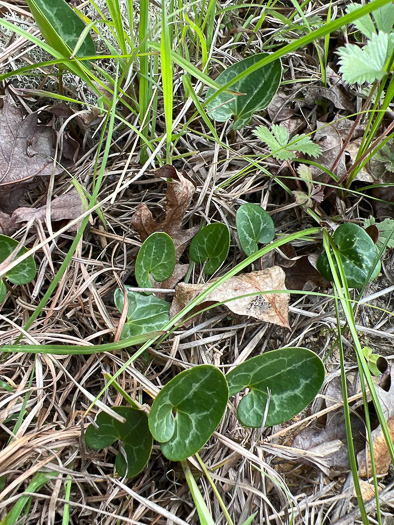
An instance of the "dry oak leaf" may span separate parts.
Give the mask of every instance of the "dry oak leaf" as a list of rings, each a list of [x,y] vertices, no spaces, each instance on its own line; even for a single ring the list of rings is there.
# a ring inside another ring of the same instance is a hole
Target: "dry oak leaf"
[[[286,293],[268,293],[260,295],[255,295],[260,292],[275,292],[275,290],[285,290],[285,273],[280,267],[275,266],[264,270],[239,275],[231,278],[206,297],[199,306],[200,310],[208,303],[216,303],[226,301],[225,306],[235,314],[248,316],[284,327],[289,328],[288,319],[288,306],[290,295]],[[197,285],[182,283],[178,284],[175,290],[175,295],[170,312],[171,316],[175,315],[192,300],[206,290],[216,280],[212,280],[210,283]],[[253,294],[246,297],[239,297],[247,294]]]
[[[49,127],[38,125],[38,113],[33,113],[23,119],[22,110],[13,105],[11,96],[6,96],[0,115],[0,210],[11,214],[17,208],[20,199],[26,190],[30,187],[34,177],[61,173],[63,169],[57,165],[54,167],[53,160],[55,153],[53,132]]]
[[[160,222],[155,221],[151,212],[146,204],[141,204],[137,209],[131,221],[133,228],[139,233],[142,242],[153,233],[158,232],[164,232],[171,236],[175,244],[177,260],[178,261],[190,241],[195,235],[199,229],[199,225],[186,230],[182,229],[182,222],[185,214],[189,207],[195,192],[195,184],[183,174],[179,173],[173,166],[166,165],[155,172],[155,176],[169,179],[167,185],[165,215],[164,219]]]

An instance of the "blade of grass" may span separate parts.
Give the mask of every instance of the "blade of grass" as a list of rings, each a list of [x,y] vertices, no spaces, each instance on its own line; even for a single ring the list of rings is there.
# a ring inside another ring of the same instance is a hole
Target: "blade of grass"
[[[165,121],[166,129],[166,163],[171,165],[170,151],[172,139],[173,107],[173,73],[171,49],[172,49],[171,28],[168,21],[167,14],[167,6],[165,2],[162,2],[162,18],[161,41],[160,52],[164,102]]]

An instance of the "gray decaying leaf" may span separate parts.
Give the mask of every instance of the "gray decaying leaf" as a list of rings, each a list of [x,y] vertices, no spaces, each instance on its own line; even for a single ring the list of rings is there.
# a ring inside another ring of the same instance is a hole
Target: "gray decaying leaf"
[[[72,220],[77,218],[85,211],[79,195],[74,188],[68,193],[56,198],[51,202],[50,209],[50,214],[51,222],[53,223],[65,220]],[[20,207],[10,215],[0,213],[0,226],[4,234],[9,235],[13,233],[20,227],[22,223],[27,222],[33,219],[42,221],[46,221],[47,209],[47,204],[39,208]],[[78,227],[78,224],[69,229],[74,232]]]
[[[54,166],[53,159],[55,154],[53,130],[48,127],[38,125],[38,115],[34,113],[23,119],[22,111],[12,104],[11,97],[7,96],[4,100],[4,104],[0,114],[0,210],[11,214],[17,208],[19,201],[25,191],[30,188],[35,176],[47,176],[53,173],[58,174],[64,170],[59,165]]]
[[[329,169],[331,169],[341,151],[343,144],[342,136],[335,123],[327,124],[328,123],[317,121],[317,130],[314,136],[314,142],[318,143],[322,149],[322,154],[314,161]],[[335,174],[340,178],[346,173],[345,154],[343,153],[335,170]],[[312,167],[313,179],[319,181],[320,181],[319,175],[322,175],[324,181],[326,179],[327,175],[317,168]]]
[[[285,290],[285,275],[281,267],[275,266],[264,270],[240,275],[233,277],[214,291],[199,305],[199,309],[203,309],[208,303],[216,303],[226,301],[225,306],[235,314],[253,317],[261,321],[268,322],[284,327],[289,327],[288,320],[288,313],[289,293],[269,293],[261,295],[252,295],[259,292],[266,291]],[[185,306],[209,287],[216,280],[212,280],[210,283],[197,285],[182,283],[177,285],[173,302],[170,312],[171,316],[175,315]],[[236,298],[248,294],[253,294],[247,297]]]

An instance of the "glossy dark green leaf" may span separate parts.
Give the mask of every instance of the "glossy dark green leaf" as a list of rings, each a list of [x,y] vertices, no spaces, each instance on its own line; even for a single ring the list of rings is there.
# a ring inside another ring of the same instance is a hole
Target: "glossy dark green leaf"
[[[160,299],[153,295],[145,295],[137,292],[127,291],[128,305],[127,321],[122,332],[122,339],[150,332],[154,332],[160,330],[163,326],[169,322],[169,316],[170,304],[164,300]],[[116,289],[114,296],[115,305],[121,313],[124,305],[124,293],[122,289]]]
[[[5,277],[12,283],[17,285],[26,284],[32,281],[36,274],[36,265],[33,256],[30,256],[8,272]],[[0,234],[0,263],[6,260],[9,255],[13,252],[18,245],[17,241],[9,237]],[[22,247],[17,254],[16,258],[24,254],[28,251],[25,247]]]
[[[224,122],[235,116],[234,129],[240,129],[249,123],[251,118],[256,112],[260,111],[269,105],[277,90],[281,79],[281,65],[280,60],[276,60],[248,75],[243,79],[232,86],[231,89],[242,94],[237,96],[229,93],[221,93],[205,106],[209,116],[220,122]],[[218,76],[216,82],[223,86],[251,66],[264,58],[268,54],[264,53],[255,54],[229,67]],[[211,88],[207,91],[206,101],[216,92]]]
[[[325,374],[323,363],[316,354],[306,348],[285,348],[265,353],[248,360],[235,368],[226,376],[230,390],[230,396],[235,395],[245,388],[249,389],[249,393],[240,401],[237,412],[238,419],[245,427],[260,428],[263,424],[268,398],[269,402],[265,423],[267,427],[285,422],[303,410],[314,398],[319,391],[323,383]]]
[[[176,262],[176,253],[174,243],[170,236],[165,233],[159,232],[152,234],[146,239],[138,252],[135,269],[135,276],[139,286],[142,288],[152,288],[153,284],[150,275],[155,280],[159,282],[164,281],[170,277],[174,270]]]
[[[85,435],[86,444],[91,448],[96,449],[100,449],[108,447],[118,440],[122,441],[127,460],[123,457],[121,453],[117,454],[115,465],[120,476],[133,477],[143,470],[150,458],[153,442],[152,436],[149,430],[148,423],[148,417],[143,411],[129,407],[116,407],[112,409],[125,418],[127,422],[121,423],[102,411],[98,416],[96,421],[98,428],[92,424],[87,428]]]
[[[351,223],[347,223],[338,227],[333,235],[333,239],[338,248],[349,287],[354,288],[361,288],[369,281],[377,277],[381,267],[379,259],[379,252],[369,235],[360,226]],[[326,253],[322,253],[319,258],[317,264],[317,268],[328,281],[333,281],[333,277]]]
[[[63,0],[26,0],[37,24],[46,42],[66,57],[70,57],[71,53],[75,47],[81,34],[85,28],[85,24],[69,5]],[[78,57],[89,56],[94,56],[96,53],[94,42],[90,34],[88,32],[77,54]],[[89,67],[90,63],[84,63]]]
[[[204,268],[204,272],[208,275],[212,275],[223,263],[226,259],[229,251],[230,243],[230,233],[228,227],[220,223],[216,223],[207,226],[200,230],[193,239],[190,246],[190,257],[194,262],[202,264],[207,261]]]
[[[216,367],[209,365],[200,365],[180,373],[165,386],[160,392],[153,403],[149,416],[149,427],[155,439],[160,442],[163,454],[170,460],[179,461],[187,458],[200,450],[212,435],[219,424],[225,410],[228,399],[228,387],[225,377]]]
[[[236,215],[236,223],[239,240],[242,248],[247,256],[249,256],[259,250],[258,243],[268,243],[274,239],[275,229],[273,221],[269,214],[262,208],[256,204],[250,203],[246,203],[239,208]]]

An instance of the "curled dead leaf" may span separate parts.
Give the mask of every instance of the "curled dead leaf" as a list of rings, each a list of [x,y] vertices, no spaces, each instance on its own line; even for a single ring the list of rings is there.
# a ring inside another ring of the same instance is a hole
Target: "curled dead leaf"
[[[272,323],[289,329],[288,318],[289,293],[274,293],[278,290],[285,290],[285,275],[281,267],[275,266],[268,269],[240,275],[233,277],[214,291],[199,305],[199,309],[203,309],[209,303],[216,303],[226,301],[225,306],[235,314],[249,316],[262,321]],[[209,287],[214,280],[209,283],[197,285],[182,283],[177,285],[170,313],[174,316],[191,301]],[[256,295],[260,292],[273,292],[260,295]],[[240,297],[248,294],[248,297]]]

